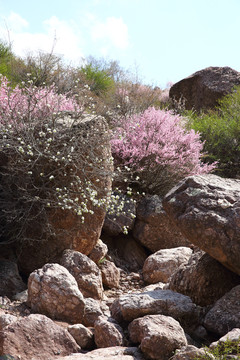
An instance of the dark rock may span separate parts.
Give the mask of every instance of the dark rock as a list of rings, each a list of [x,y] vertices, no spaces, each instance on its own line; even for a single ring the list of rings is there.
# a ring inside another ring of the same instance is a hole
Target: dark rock
[[[127,270],[132,271],[137,271],[142,269],[144,262],[149,254],[148,250],[132,237],[131,233],[127,234],[127,235],[123,234],[113,237],[107,237],[104,234],[104,240],[108,245],[109,250],[109,254],[113,259],[114,263],[118,266],[123,268],[124,266]]]
[[[191,255],[188,263],[181,266],[179,268],[173,275],[170,280],[168,288],[179,293],[189,296],[195,304],[202,306],[207,306],[213,304],[225,294],[231,290],[235,286],[240,284],[240,277],[226,268],[220,263],[204,252],[200,250]]]
[[[180,232],[167,215],[162,205],[162,201],[160,197],[155,195],[149,197],[143,198],[140,202],[137,207],[137,216],[133,231],[133,237],[146,247],[153,252],[155,252],[161,249],[165,249],[172,248],[180,246],[189,246],[189,242],[187,240]]]
[[[17,264],[11,261],[3,259],[0,259],[0,296],[6,296],[10,298],[10,299],[19,292],[20,292],[24,291],[27,287],[27,286],[23,281],[20,275],[19,274]]]
[[[212,332],[221,336],[225,335],[231,330],[235,328],[239,328],[240,324],[240,284],[231,290],[215,303],[213,307],[209,310],[204,319],[203,324],[207,330]]]
[[[209,67],[195,73],[188,77],[174,84],[170,89],[169,95],[171,99],[177,102],[182,101],[184,104],[186,109],[190,110],[194,108],[195,110],[199,111],[203,109],[209,109],[213,108],[218,104],[218,100],[225,95],[232,91],[234,86],[240,85],[240,73],[233,69],[229,67]]]

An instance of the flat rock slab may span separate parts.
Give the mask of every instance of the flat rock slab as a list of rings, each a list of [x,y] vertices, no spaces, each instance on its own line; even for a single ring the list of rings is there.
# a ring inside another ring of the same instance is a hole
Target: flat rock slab
[[[192,325],[198,323],[199,317],[203,309],[193,303],[189,297],[169,290],[156,290],[143,293],[137,293],[121,296],[114,301],[110,309],[113,318],[119,322],[129,322],[137,318],[147,315],[153,315],[158,314],[170,316],[179,321],[182,326],[186,326],[188,328]]]
[[[168,215],[190,242],[196,245],[232,271],[240,275],[240,180],[228,179],[224,179],[214,175],[199,175],[197,176],[191,176],[186,178],[170,191],[163,200],[163,205]]]
[[[139,349],[135,347],[125,347],[115,346],[117,347],[112,347],[97,349],[87,353],[81,354],[74,354],[70,356],[63,357],[59,357],[56,359],[61,360],[116,360],[145,360],[145,358]]]

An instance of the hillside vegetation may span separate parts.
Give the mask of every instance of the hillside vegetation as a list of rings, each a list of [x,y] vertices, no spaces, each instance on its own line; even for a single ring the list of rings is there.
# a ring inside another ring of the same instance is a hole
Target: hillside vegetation
[[[214,171],[225,176],[239,176],[240,133],[239,116],[240,92],[237,90],[223,99],[216,110],[206,114],[197,115],[192,112],[178,114],[172,110],[171,103],[166,97],[166,91],[143,84],[130,73],[122,69],[117,62],[100,60],[89,58],[82,66],[76,67],[67,66],[60,57],[50,54],[30,55],[23,59],[16,56],[6,44],[0,42],[0,147],[1,151],[0,168],[1,185],[0,192],[0,222],[2,226],[2,240],[16,237],[16,233],[11,232],[13,223],[19,223],[18,233],[20,238],[25,236],[23,226],[27,226],[29,210],[34,208],[36,217],[46,213],[47,209],[57,207],[74,212],[81,217],[82,223],[87,212],[95,213],[90,204],[106,208],[109,204],[109,194],[98,197],[99,190],[96,182],[89,181],[88,175],[83,179],[78,178],[79,169],[88,167],[88,171],[96,173],[95,180],[102,171],[101,162],[94,153],[89,157],[84,156],[86,148],[90,148],[94,138],[83,139],[80,145],[71,133],[59,125],[59,119],[70,116],[73,124],[87,116],[103,116],[107,122],[109,129],[106,133],[106,141],[111,142],[114,167],[112,174],[114,190],[125,192],[131,197],[144,192],[163,196],[180,180],[189,175],[208,173]],[[62,186],[60,180],[64,175],[67,179]],[[86,199],[79,204],[79,200],[82,196]]]

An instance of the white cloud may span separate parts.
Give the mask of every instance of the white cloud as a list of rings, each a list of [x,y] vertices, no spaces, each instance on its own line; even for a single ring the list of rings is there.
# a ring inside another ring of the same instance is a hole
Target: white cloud
[[[64,56],[64,59],[69,60],[75,64],[79,64],[83,57],[96,53],[105,56],[116,54],[120,51],[126,50],[129,46],[129,41],[128,28],[121,17],[107,17],[104,21],[100,21],[98,17],[92,13],[86,13],[81,15],[77,21],[69,20],[62,20],[55,16],[52,16],[39,24],[41,27],[39,32],[33,32],[31,28],[31,23],[16,13],[12,12],[9,16],[4,19],[0,17],[0,30],[1,38],[5,36],[5,40],[10,41],[13,50],[15,54],[22,57],[26,56],[28,52],[34,53],[39,51],[50,52],[52,51],[56,54]],[[85,46],[85,52],[83,49]]]
[[[113,46],[118,49],[123,50],[127,49],[129,45],[128,28],[127,26],[121,18],[112,17],[108,17],[105,22],[100,22],[96,20],[91,30],[91,35],[93,40],[97,41],[99,40],[103,40],[105,44],[104,48]]]
[[[9,25],[9,31],[13,31],[18,32],[23,30],[23,29],[28,27],[28,22],[18,14],[13,12],[11,12],[6,22],[7,28]]]
[[[43,22],[43,32],[33,33],[24,28],[30,27],[29,26],[28,22],[19,15],[12,12],[9,17],[4,20],[5,24],[4,26],[0,26],[0,31],[3,35],[5,31],[5,39],[10,38],[14,53],[20,56],[24,56],[29,52],[43,51],[48,52],[55,51],[53,52],[59,55],[63,55],[65,59],[70,60],[75,62],[79,62],[83,56],[81,34],[75,23],[63,21],[54,16],[48,19]]]

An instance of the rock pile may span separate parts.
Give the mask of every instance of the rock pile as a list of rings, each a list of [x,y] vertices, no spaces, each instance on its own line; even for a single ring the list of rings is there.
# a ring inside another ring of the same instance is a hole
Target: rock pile
[[[239,252],[235,253],[239,245],[239,229],[238,222],[240,198],[240,181],[222,179],[211,175],[188,177],[164,197],[163,203],[155,196],[147,198],[145,204],[151,204],[151,218],[158,217],[164,206],[164,216],[169,216],[173,226],[173,234],[182,233],[176,240],[176,246],[165,247],[147,255],[147,251],[143,266],[134,272],[119,267],[120,261],[115,265],[113,261],[114,255],[109,256],[106,244],[99,240],[89,256],[68,248],[63,252],[59,263],[48,263],[31,273],[28,280],[27,300],[23,295],[12,295],[22,289],[16,281],[14,290],[11,283],[11,301],[5,296],[0,297],[0,356],[11,355],[14,359],[29,360],[59,360],[102,359],[143,360],[147,359],[166,360],[192,359],[207,355],[201,345],[206,344],[213,348],[217,341],[223,343],[228,338],[240,342],[240,303]],[[145,225],[149,220],[149,211],[146,205],[146,218]],[[131,233],[126,239],[133,241]],[[137,218],[134,226],[140,221],[145,221]],[[162,232],[162,222],[158,228]],[[184,238],[185,246],[181,245]]]

